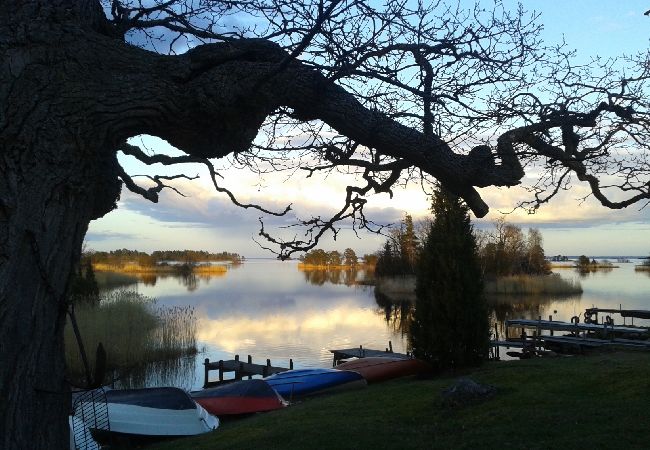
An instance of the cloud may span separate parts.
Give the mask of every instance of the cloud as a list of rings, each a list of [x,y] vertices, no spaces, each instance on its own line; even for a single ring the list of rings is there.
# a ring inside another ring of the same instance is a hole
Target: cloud
[[[126,233],[107,231],[100,231],[89,231],[85,237],[86,241],[100,242],[110,240],[122,240],[143,239],[147,239],[147,237],[140,234],[132,233]]]

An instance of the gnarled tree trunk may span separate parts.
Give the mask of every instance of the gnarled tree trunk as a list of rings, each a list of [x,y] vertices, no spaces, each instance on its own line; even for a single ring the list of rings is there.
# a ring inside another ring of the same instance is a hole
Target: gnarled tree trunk
[[[64,380],[63,337],[66,308],[66,291],[71,270],[79,257],[82,241],[90,221],[112,209],[119,194],[120,185],[115,174],[115,154],[99,139],[84,105],[93,103],[75,77],[82,55],[74,53],[82,34],[81,27],[69,34],[56,26],[66,20],[65,11],[57,10],[55,2],[5,2],[0,9],[0,49],[2,57],[0,72],[0,396],[0,448],[9,449],[33,448],[64,448],[68,446],[69,388]]]

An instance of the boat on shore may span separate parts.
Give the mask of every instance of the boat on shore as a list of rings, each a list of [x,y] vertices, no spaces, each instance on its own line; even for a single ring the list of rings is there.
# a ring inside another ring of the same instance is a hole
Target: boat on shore
[[[357,359],[340,364],[335,367],[336,370],[351,370],[359,373],[370,383],[379,382],[401,377],[424,374],[432,371],[431,366],[421,360],[413,358],[403,359],[405,358],[379,357],[367,357]]]
[[[135,440],[156,440],[161,438],[197,435],[214,430],[219,426],[218,418],[210,414],[202,407],[192,400],[188,393],[179,388],[169,387],[132,389],[118,390],[106,390],[105,395],[109,426],[107,430],[91,430],[99,443],[120,441],[124,439]],[[82,405],[86,410],[94,405]]]
[[[298,369],[277,373],[264,379],[274,390],[284,398],[290,400],[310,395],[314,395],[367,386],[367,381],[357,372],[345,370],[325,369]]]
[[[190,392],[191,398],[210,413],[219,417],[233,415],[238,415],[269,411],[284,408],[288,403],[264,380],[256,379],[238,381],[211,388]]]

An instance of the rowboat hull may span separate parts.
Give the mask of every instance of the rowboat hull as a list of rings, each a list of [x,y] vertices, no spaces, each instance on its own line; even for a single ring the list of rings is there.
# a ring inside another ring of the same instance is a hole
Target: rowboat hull
[[[427,364],[420,360],[411,358],[407,359],[400,358],[380,357],[370,357],[366,358],[362,358],[340,364],[335,368],[338,370],[349,370],[358,372],[370,383],[385,381],[401,377],[408,376],[417,375],[431,372],[432,368]]]
[[[101,441],[111,441],[115,436],[151,439],[197,435],[214,430],[219,426],[219,420],[193,401],[185,391],[177,388],[147,388],[143,389],[113,390],[106,391],[106,405],[110,430],[92,430],[97,439]],[[86,405],[81,404],[82,408],[89,409]]]
[[[351,371],[328,369],[299,369],[278,373],[264,379],[279,394],[286,399],[290,399],[313,395],[328,393],[355,388],[364,387],[368,384],[361,375],[356,372]]]
[[[286,403],[278,393],[264,380],[254,379],[256,380],[243,380],[212,388],[191,392],[190,394],[193,399],[210,413],[220,417],[231,415],[238,415],[269,411],[279,409],[285,407]]]

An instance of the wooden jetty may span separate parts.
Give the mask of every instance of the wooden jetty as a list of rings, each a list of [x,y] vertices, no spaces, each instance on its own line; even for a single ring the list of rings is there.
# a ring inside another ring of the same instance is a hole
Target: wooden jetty
[[[587,308],[585,311],[585,322],[594,323],[598,322],[598,313],[607,314],[618,314],[625,319],[626,318],[632,318],[632,325],[634,318],[643,319],[650,319],[650,310],[631,310],[623,309],[620,306],[619,309],[611,308],[600,308],[594,307],[592,308]]]
[[[329,350],[333,355],[333,367],[339,364],[342,360],[346,360],[352,358],[379,357],[384,357],[388,356],[395,358],[410,359],[412,355],[393,352],[391,340],[389,341],[389,347],[384,350],[364,349],[362,345],[357,348],[341,349]]]
[[[204,362],[204,388],[215,386],[225,382],[240,380],[244,377],[250,379],[255,375],[259,375],[265,377],[277,373],[293,369],[293,360],[289,359],[289,368],[272,366],[270,359],[266,359],[266,364],[253,364],[251,355],[248,355],[246,362],[240,360],[239,355],[235,355],[235,360],[222,360],[211,362],[207,357]],[[219,374],[219,381],[209,381],[209,372],[213,370],[218,370]],[[234,380],[224,380],[224,372],[234,372]]]
[[[539,331],[543,330],[556,331],[564,331],[571,332],[575,334],[581,332],[586,332],[610,334],[635,334],[639,335],[648,334],[649,329],[645,328],[626,326],[620,326],[604,323],[602,324],[567,322],[546,320],[538,319],[539,320],[523,319],[519,319],[505,320],[506,328],[511,327],[534,329]]]
[[[540,316],[537,320],[525,319],[506,320],[506,339],[502,341],[496,340],[491,344],[495,347],[522,347],[525,352],[543,354],[542,348],[562,352],[581,352],[585,349],[609,346],[625,348],[650,350],[650,340],[633,339],[637,337],[650,337],[650,332],[648,328],[615,325],[610,318],[601,324],[595,323],[579,323],[577,317],[573,318],[571,322],[553,321],[551,315],[548,320],[542,320]],[[521,329],[521,333],[517,336],[511,337],[508,330],[512,327]],[[563,336],[554,336],[554,331],[567,332],[571,334]],[[531,329],[536,330],[530,335],[525,332]],[[547,331],[550,335],[541,334]]]

